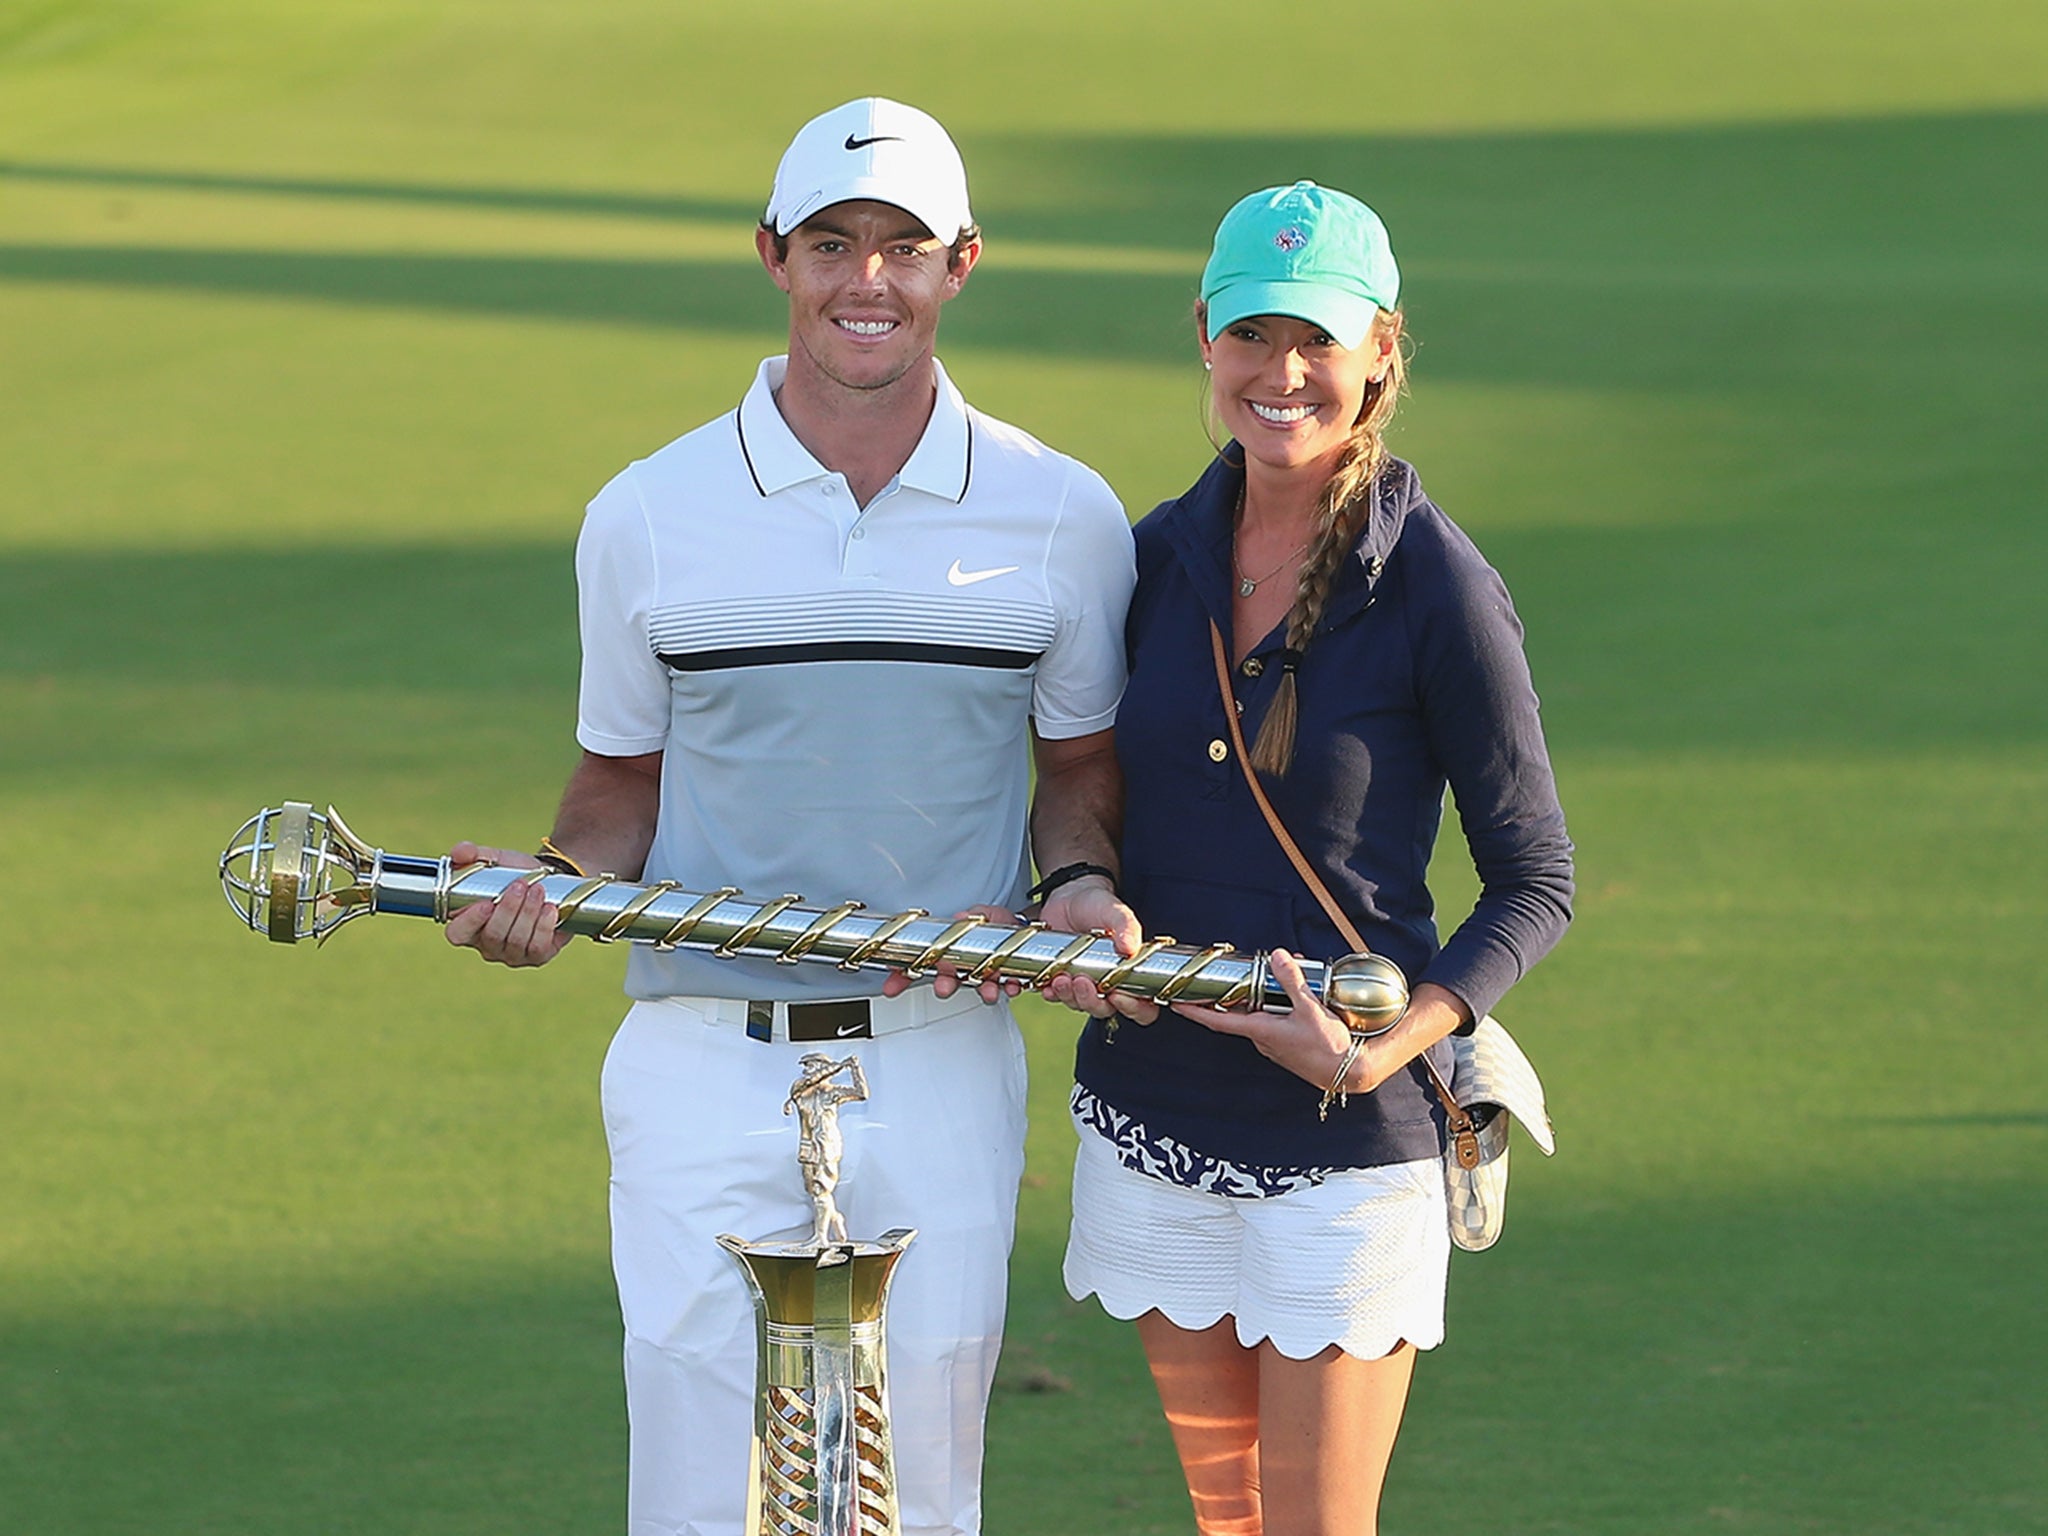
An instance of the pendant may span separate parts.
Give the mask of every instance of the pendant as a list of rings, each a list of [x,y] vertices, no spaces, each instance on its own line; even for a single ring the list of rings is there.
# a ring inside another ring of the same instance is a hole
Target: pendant
[[[1241,597],[1248,598],[1254,594],[1257,583],[1249,578],[1241,578],[1238,591]]]

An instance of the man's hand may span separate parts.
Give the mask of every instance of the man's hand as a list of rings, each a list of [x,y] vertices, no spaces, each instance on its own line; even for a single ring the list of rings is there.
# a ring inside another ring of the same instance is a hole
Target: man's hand
[[[1108,878],[1090,874],[1063,884],[1047,897],[1040,918],[1051,929],[1076,933],[1103,932],[1109,935],[1120,955],[1134,954],[1143,938],[1142,927],[1133,911],[1118,899]],[[1069,973],[1055,978],[1042,989],[1045,996],[1097,1018],[1126,1017],[1144,1025],[1153,1022],[1160,1012],[1158,1005],[1128,993],[1104,994],[1087,978]]]
[[[952,996],[961,987],[963,978],[951,961],[941,961],[932,971],[931,982],[935,997],[942,999]],[[993,905],[979,905],[954,914],[954,919],[976,917],[1001,926],[1020,926],[1024,920],[1009,909]],[[1014,981],[1002,982],[992,979],[980,984],[978,990],[983,1003],[993,1004],[1002,996],[1016,997],[1022,986]],[[919,983],[903,971],[892,971],[883,981],[883,996],[898,997]]]
[[[1084,875],[1059,886],[1046,898],[1038,919],[1051,929],[1070,933],[1105,932],[1113,939],[1120,954],[1128,955],[1134,952],[1142,940],[1142,928],[1134,912],[1118,898],[1108,878],[1098,875]]]
[[[551,837],[589,872],[610,871],[629,879],[638,879],[650,847],[659,809],[662,755],[658,752],[617,759],[584,751],[565,788]],[[450,944],[475,949],[484,959],[514,968],[548,964],[566,945],[571,936],[558,930],[558,908],[546,901],[538,887],[521,882],[511,887],[493,903],[465,907],[450,920],[445,929]],[[449,852],[454,865],[484,862],[512,869],[542,869],[540,861],[528,853],[460,842]]]
[[[449,944],[475,949],[485,960],[516,968],[544,965],[560,953],[572,936],[557,927],[558,909],[545,899],[538,886],[519,881],[493,902],[472,904],[454,915],[444,929]],[[512,869],[538,869],[544,867],[531,854],[461,842],[449,852],[451,863],[458,869],[468,864],[485,863]]]

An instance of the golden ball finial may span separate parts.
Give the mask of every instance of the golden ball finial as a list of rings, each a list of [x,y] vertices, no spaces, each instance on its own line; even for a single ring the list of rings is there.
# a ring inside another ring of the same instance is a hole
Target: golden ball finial
[[[1324,986],[1324,1004],[1343,1018],[1351,1028],[1366,1034],[1379,1034],[1391,1028],[1406,1012],[1410,993],[1404,976],[1394,963],[1377,954],[1361,953],[1343,956],[1329,964]]]

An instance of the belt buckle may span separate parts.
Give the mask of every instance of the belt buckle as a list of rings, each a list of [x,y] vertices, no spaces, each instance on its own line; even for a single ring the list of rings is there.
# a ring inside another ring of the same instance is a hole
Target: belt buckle
[[[871,1007],[867,998],[815,1003],[792,1002],[786,1005],[789,1040],[793,1042],[822,1042],[873,1038]]]

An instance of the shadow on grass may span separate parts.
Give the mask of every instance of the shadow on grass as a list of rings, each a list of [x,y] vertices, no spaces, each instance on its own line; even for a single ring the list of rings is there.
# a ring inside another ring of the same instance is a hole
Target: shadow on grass
[[[1221,207],[1246,190],[1305,177],[1359,192],[1387,214],[1411,257],[1614,258],[1650,248],[1695,261],[1734,253],[1765,261],[1788,244],[1940,259],[2040,228],[2039,208],[2008,193],[2048,176],[2048,117],[2038,111],[2007,110],[1704,126],[1376,137],[1305,134],[967,135],[961,142],[974,173],[977,207],[991,237],[1185,249],[1198,267]],[[14,159],[0,162],[0,178],[59,185],[543,211],[569,215],[753,223],[762,200],[527,187],[185,171]],[[1903,193],[1923,219],[1910,219],[1892,199]],[[762,164],[763,198],[773,166]],[[1522,239],[1498,239],[1520,226]]]
[[[2035,574],[2048,553],[2036,403],[2048,393],[2048,203],[2011,195],[2017,171],[2048,162],[2048,115],[2039,112],[1682,130],[1425,139],[992,139],[975,148],[987,223],[1033,238],[1188,248],[1188,276],[1004,269],[999,244],[946,322],[945,343],[1083,360],[1188,361],[1187,311],[1202,244],[1220,203],[1241,186],[1302,171],[1372,191],[1392,217],[1410,268],[1419,381],[1554,385],[1711,403],[1679,455],[1587,435],[1570,452],[1642,464],[1614,527],[1480,529],[1483,546],[1518,594],[1555,737],[1580,746],[1913,748],[1948,742],[2033,743],[2048,735],[2048,678],[2022,662],[2048,645]],[[121,676],[507,693],[574,680],[573,592],[566,539],[559,547],[15,554],[0,561],[0,672],[28,677]],[[281,297],[776,336],[780,298],[757,270],[733,263],[21,246],[0,248],[0,280]],[[222,182],[255,193],[490,200],[498,191],[255,178]],[[1699,477],[1716,452],[1727,484],[1675,486],[1675,515],[1659,504],[1658,475]],[[1557,503],[1575,498],[1569,454],[1553,452],[1542,491]],[[490,629],[489,665],[478,665],[479,615],[518,611],[532,622]],[[126,172],[17,166],[14,174],[121,178]],[[573,213],[582,194],[537,191]],[[1137,505],[1166,488],[1126,487]]]
[[[1914,367],[1967,359],[1954,383],[1999,388],[2042,374],[2038,353],[2048,346],[2048,286],[2035,255],[2048,235],[2048,210],[2011,190],[2029,165],[2048,175],[2048,114],[2013,113],[1696,129],[1436,138],[993,138],[978,147],[977,178],[992,251],[947,322],[947,343],[1060,356],[1183,363],[1188,355],[1188,315],[1209,233],[1228,200],[1258,184],[1307,174],[1367,193],[1389,216],[1411,278],[1406,302],[1431,378],[1726,391],[1734,380],[1799,388],[1899,374],[1901,337],[1885,317],[1939,300],[1943,320],[1917,334]],[[248,295],[774,337],[782,329],[781,299],[750,263],[17,244],[0,248],[0,280]],[[598,194],[146,172],[19,163],[0,173],[49,180],[611,213],[753,221],[752,204]],[[1004,266],[1004,237],[1186,250],[1185,274],[1034,270]]]
[[[2037,1358],[2048,1329],[2033,1298],[2048,1231],[2040,1218],[2041,1175],[2001,1187],[1953,1182],[1955,1168],[1928,1171],[1936,1188],[1824,1188],[1716,1202],[1694,1190],[1668,1190],[1608,1211],[1575,1211],[1560,1185],[1523,1196],[1503,1245],[1486,1255],[1453,1258],[1447,1343],[1422,1359],[1387,1492],[1386,1529],[1429,1530],[1446,1494],[1483,1468],[1488,1494],[1516,1533],[1588,1533],[1851,1532],[1864,1536],[1997,1535],[2048,1528],[2048,1495],[2025,1469],[2048,1412],[2033,1372],[2010,1362]],[[1045,1278],[1057,1269],[1059,1243],[1020,1245],[1009,1338],[1050,1373],[1087,1373],[1073,1393],[1000,1396],[992,1418],[991,1490],[1009,1493],[995,1508],[1029,1510],[1052,1465],[1078,1489],[1100,1468],[1102,1496],[1125,1506],[1050,1529],[1186,1531],[1189,1521],[1154,1429],[1159,1415],[1129,1327],[1066,1301]],[[1154,1423],[1085,1420],[1073,1400],[1113,1388]]]
[[[582,1283],[548,1290],[431,1296],[295,1317],[239,1319],[202,1311],[153,1323],[106,1316],[86,1327],[0,1326],[0,1473],[9,1532],[321,1532],[341,1536],[615,1530],[624,1522],[624,1437],[616,1304],[601,1259]]]
[[[1483,545],[1517,592],[1553,739],[1574,749],[1742,751],[1793,748],[1888,750],[2037,743],[2048,737],[2048,681],[2012,658],[2041,653],[2044,623],[2026,550],[2044,545],[2024,508],[1997,519],[1976,510],[1987,537],[1953,545],[1947,529],[1910,517],[1875,517],[1846,541],[1835,520],[1778,518],[1766,507],[1754,521],[1729,527],[1491,529]],[[0,555],[0,676],[42,681],[90,680],[388,690],[444,702],[448,719],[461,718],[473,698],[574,698],[577,648],[570,543],[122,553],[39,551]]]
[[[217,173],[20,160],[0,160],[0,179],[53,185],[149,191],[201,192],[329,201],[368,201],[447,208],[474,208],[611,218],[624,217],[680,221],[715,220],[727,222],[758,220],[761,204],[679,195],[647,195],[558,188],[490,187],[343,178],[332,179]]]
[[[558,691],[573,697],[578,653],[571,547],[518,543],[471,548],[379,546],[292,550],[0,555],[0,674],[32,678],[82,675],[186,683],[215,681],[480,694]]]
[[[2047,1422],[2030,1361],[2048,1344],[2035,1284],[2045,1233],[2009,1213],[2042,1191],[1945,1182],[1939,1188],[1827,1189],[1816,1199],[1649,1198],[1622,1211],[1572,1213],[1564,1186],[1524,1203],[1499,1250],[1453,1264],[1449,1342],[1423,1361],[1388,1494],[1389,1525],[1423,1530],[1455,1481],[1478,1463],[1516,1532],[1858,1531],[1866,1536],[2010,1536],[2048,1523],[2048,1498],[2030,1467]],[[616,1313],[600,1260],[576,1277],[521,1276],[362,1304],[322,1302],[282,1315],[98,1316],[30,1325],[0,1317],[0,1470],[11,1530],[63,1532],[493,1533],[616,1529],[624,1479]],[[1005,1375],[990,1414],[990,1534],[1184,1531],[1185,1504],[1132,1331],[1059,1293],[1057,1242],[1039,1235],[1019,1244]],[[1034,1371],[1064,1390],[1029,1391]]]

